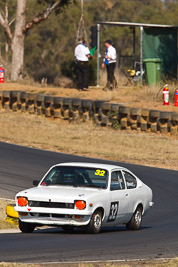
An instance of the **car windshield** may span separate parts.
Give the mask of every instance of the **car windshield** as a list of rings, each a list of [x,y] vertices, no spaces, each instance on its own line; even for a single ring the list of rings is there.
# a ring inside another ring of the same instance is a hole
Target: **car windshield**
[[[65,186],[82,187],[101,188],[105,189],[107,188],[108,178],[108,171],[104,169],[96,168],[77,167],[63,166],[56,166],[49,172],[41,182],[40,185],[45,186],[53,186],[60,185]]]

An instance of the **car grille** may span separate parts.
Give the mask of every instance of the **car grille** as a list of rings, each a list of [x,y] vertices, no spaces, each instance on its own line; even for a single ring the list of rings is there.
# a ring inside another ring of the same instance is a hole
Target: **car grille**
[[[30,199],[28,202],[28,206],[33,207],[37,207],[52,208],[59,208],[70,209],[74,209],[74,203],[68,203],[56,202],[52,202],[36,201],[30,201]]]
[[[41,213],[31,213],[29,214],[33,217],[46,218],[58,218],[56,219],[64,218],[62,219],[68,218],[66,219],[72,218],[72,215],[59,214],[55,214]]]

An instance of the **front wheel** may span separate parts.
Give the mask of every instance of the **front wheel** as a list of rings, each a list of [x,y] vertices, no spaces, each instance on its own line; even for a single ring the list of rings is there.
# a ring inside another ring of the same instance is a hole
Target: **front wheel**
[[[132,217],[130,221],[126,224],[126,228],[129,230],[139,230],[141,228],[142,218],[142,209],[139,207],[138,207]]]
[[[19,219],[19,230],[20,228],[21,232],[26,233],[32,233],[34,231],[35,227],[35,225],[31,223],[27,223],[22,221]]]
[[[96,210],[93,214],[89,224],[88,223],[87,229],[87,233],[96,234],[100,232],[102,224],[102,215],[101,211],[97,210],[99,211]]]

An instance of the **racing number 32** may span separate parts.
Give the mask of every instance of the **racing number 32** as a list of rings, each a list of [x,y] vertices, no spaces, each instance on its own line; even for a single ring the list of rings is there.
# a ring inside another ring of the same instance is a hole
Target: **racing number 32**
[[[119,203],[120,202],[111,202],[110,210],[109,219],[108,217],[108,222],[112,222],[116,220],[118,211]]]
[[[95,175],[98,176],[104,176],[105,172],[106,171],[98,169],[95,171]]]

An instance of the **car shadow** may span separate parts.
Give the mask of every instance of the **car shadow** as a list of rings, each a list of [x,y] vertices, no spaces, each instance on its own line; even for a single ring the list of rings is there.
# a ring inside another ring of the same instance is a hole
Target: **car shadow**
[[[74,230],[70,231],[64,231],[62,228],[58,227],[49,227],[42,229],[44,228],[37,227],[39,228],[35,229],[33,233],[36,234],[55,234],[70,235],[87,234],[85,231],[85,228],[74,228]],[[107,234],[115,232],[133,232],[133,230],[127,230],[125,226],[117,226],[113,227],[114,226],[110,227],[103,227],[101,230],[100,234]],[[146,226],[142,226],[140,230],[138,231],[148,230],[146,229],[150,229],[153,227]]]

